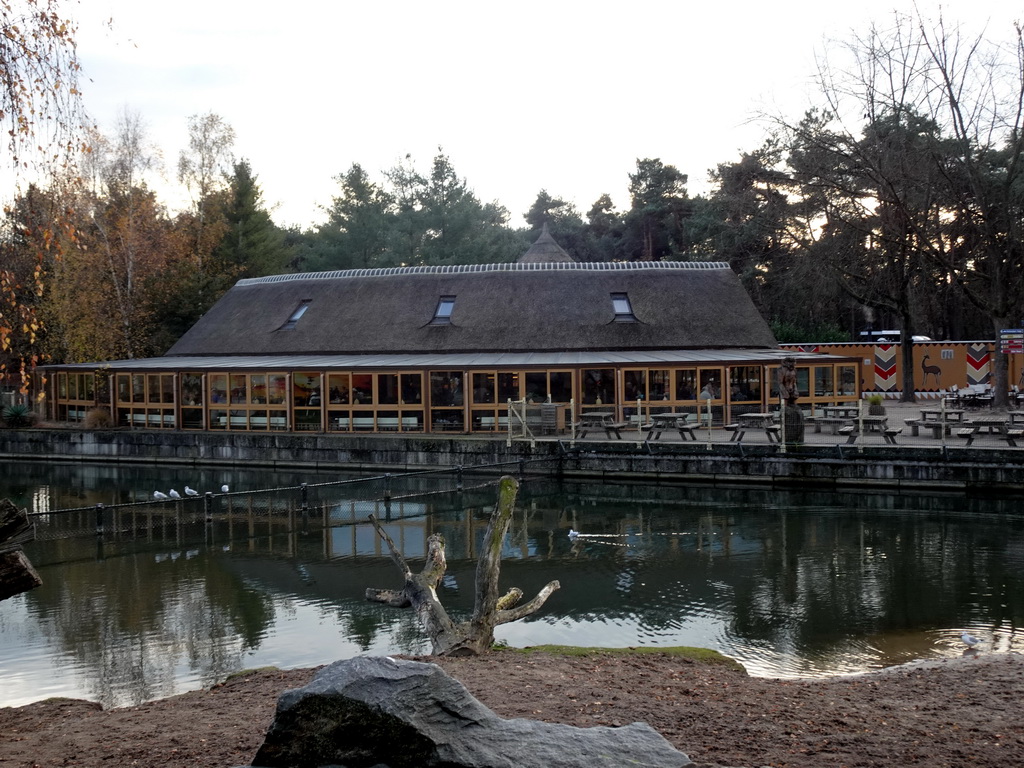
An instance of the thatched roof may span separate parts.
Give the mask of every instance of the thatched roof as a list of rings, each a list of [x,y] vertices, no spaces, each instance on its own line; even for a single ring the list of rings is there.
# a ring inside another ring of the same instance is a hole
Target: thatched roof
[[[518,259],[518,263],[562,263],[575,261],[554,239],[549,233],[546,221],[543,225],[541,234],[525,254]]]
[[[168,355],[375,354],[612,350],[776,348],[776,341],[736,276],[725,263],[581,263],[567,262],[375,269],[275,276],[240,281],[168,351]],[[611,294],[627,294],[636,321],[617,321]],[[449,324],[433,320],[441,297],[454,297]],[[304,301],[307,309],[291,330],[282,329]]]

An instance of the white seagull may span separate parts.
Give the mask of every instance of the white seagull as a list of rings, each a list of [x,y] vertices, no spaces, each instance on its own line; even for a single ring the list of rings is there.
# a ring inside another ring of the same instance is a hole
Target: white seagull
[[[579,532],[573,529],[570,529],[569,534],[568,533],[569,538],[573,540],[575,539],[580,535]]]
[[[973,648],[981,642],[981,640],[965,631],[961,635],[961,639],[969,648]]]
[[[184,491],[186,495],[192,497],[201,495],[195,490],[186,485]]]
[[[226,483],[221,486],[221,492],[224,493],[228,493],[229,491],[229,487]]]
[[[170,489],[169,494],[170,498],[179,499],[181,498],[181,495],[174,489]]]
[[[153,495],[154,499],[163,500],[169,498],[168,495],[160,491],[154,491]]]

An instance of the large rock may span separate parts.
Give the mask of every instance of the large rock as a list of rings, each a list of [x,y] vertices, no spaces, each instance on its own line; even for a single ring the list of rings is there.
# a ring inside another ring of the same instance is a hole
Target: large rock
[[[436,665],[388,658],[361,657],[334,663],[319,672],[307,687],[284,692],[279,698],[275,719],[252,765],[268,768],[332,766],[347,768],[533,768],[554,768],[643,766],[671,768],[693,765],[687,756],[673,748],[661,735],[642,722],[619,728],[600,727],[584,728],[520,719],[503,720],[473,697],[465,688]]]

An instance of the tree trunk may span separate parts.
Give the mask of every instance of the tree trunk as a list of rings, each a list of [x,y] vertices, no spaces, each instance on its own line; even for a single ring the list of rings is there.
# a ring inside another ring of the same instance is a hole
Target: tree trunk
[[[1007,328],[1011,327],[1011,322],[1005,318],[996,318],[993,324],[995,342],[991,358],[990,369],[992,375],[990,382],[994,398],[992,407],[999,408],[1009,408],[1009,362],[1008,355],[1001,350],[1000,342],[1001,336],[1000,331]]]
[[[433,533],[428,539],[426,562],[420,574],[413,574],[393,542],[373,515],[369,518],[388,548],[405,582],[401,590],[366,589],[366,599],[398,607],[413,607],[421,625],[431,639],[434,655],[476,655],[487,652],[494,643],[494,628],[501,624],[517,620],[535,612],[560,585],[558,581],[552,581],[543,588],[533,600],[516,608],[523,592],[517,588],[510,589],[503,597],[497,597],[502,545],[510,524],[519,486],[515,479],[505,476],[499,481],[498,498],[484,538],[484,548],[477,562],[474,612],[470,621],[457,624],[452,621],[437,597],[436,588],[444,576],[446,565],[443,536]]]

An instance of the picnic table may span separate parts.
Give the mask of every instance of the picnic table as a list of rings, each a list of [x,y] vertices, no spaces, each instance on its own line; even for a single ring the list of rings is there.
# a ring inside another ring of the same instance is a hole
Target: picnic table
[[[990,393],[967,392],[962,390],[958,398],[958,403],[969,409],[980,409],[984,407],[991,407],[994,401],[994,396]]]
[[[780,442],[780,427],[775,421],[775,413],[747,413],[737,415],[737,423],[726,425],[725,429],[731,431],[730,441],[741,442],[746,432],[751,430],[758,431],[763,430],[770,442]]]
[[[933,438],[938,439],[944,435],[949,436],[953,428],[964,427],[966,410],[960,409],[930,408],[922,408],[920,419],[905,419],[906,425],[911,428],[911,434],[917,437],[920,428],[930,429]]]
[[[627,422],[614,422],[615,412],[597,411],[588,411],[581,414],[578,424],[579,429],[577,438],[584,439],[589,431],[599,429],[604,430],[606,435],[609,439],[614,438],[621,440],[621,430],[629,426]]]
[[[920,411],[922,421],[939,421],[943,420],[951,422],[963,421],[965,417],[966,411],[962,409],[934,408],[922,408]]]
[[[690,439],[696,442],[695,426],[686,422],[686,414],[674,413],[660,413],[650,415],[651,422],[641,428],[648,430],[648,440],[658,440],[665,430],[674,429],[678,431],[682,440]]]
[[[838,433],[847,436],[847,443],[853,443],[866,432],[879,432],[885,442],[891,444],[896,445],[896,436],[902,432],[902,428],[890,428],[888,424],[888,417],[884,415],[864,415],[839,428]]]
[[[824,406],[820,409],[826,418],[856,418],[860,411],[859,405],[840,405],[838,406]]]
[[[969,423],[975,427],[979,431],[983,429],[990,434],[996,433],[1001,435],[1005,433],[1009,425],[1007,419],[1002,416],[986,416],[984,417],[973,417]]]

